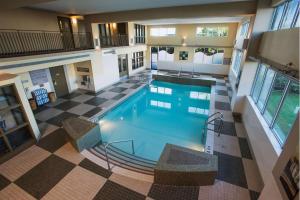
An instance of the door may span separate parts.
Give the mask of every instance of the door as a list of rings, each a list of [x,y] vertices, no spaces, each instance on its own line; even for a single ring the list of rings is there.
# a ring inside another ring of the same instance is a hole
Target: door
[[[121,77],[128,76],[128,58],[127,54],[120,54],[122,55],[118,55],[118,60],[119,72],[119,76]]]
[[[157,70],[158,53],[158,47],[151,47],[151,69],[153,70]]]
[[[58,23],[60,31],[63,44],[64,49],[73,49],[74,47],[74,42],[72,28],[70,19],[66,17],[58,17]]]
[[[57,97],[60,97],[69,94],[69,91],[67,85],[65,74],[63,66],[56,66],[58,67],[53,67],[49,68],[50,72],[54,87],[55,92]]]

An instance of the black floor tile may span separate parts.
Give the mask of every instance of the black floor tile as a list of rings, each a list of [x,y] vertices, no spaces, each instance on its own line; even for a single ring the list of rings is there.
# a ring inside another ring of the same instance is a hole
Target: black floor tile
[[[107,101],[107,99],[98,97],[95,97],[85,102],[85,104],[93,105],[94,106],[98,106],[103,103]]]
[[[217,152],[213,153],[218,156],[218,170],[217,179],[236,185],[242,187],[247,188],[247,183],[243,165],[242,160],[242,158],[237,157]]]
[[[78,165],[90,171],[94,172],[94,173],[106,178],[109,178],[112,173],[106,169],[98,165],[87,159],[85,159]]]
[[[252,155],[250,150],[248,142],[246,138],[238,138],[239,142],[240,150],[241,150],[241,154],[243,158],[252,159]]]
[[[85,93],[85,94],[93,96],[97,96],[102,93],[106,91],[105,90],[101,90],[97,92],[96,93],[92,91],[89,91]]]
[[[148,194],[148,196],[156,200],[169,200],[167,199],[174,200],[196,200],[198,199],[199,187],[187,186],[180,186],[180,187],[164,185],[153,184]]]
[[[225,90],[216,90],[216,94],[226,96],[228,96],[228,92]]]
[[[45,105],[41,106],[36,108],[38,109],[32,111],[34,112],[32,113],[36,114],[42,111],[49,109],[50,108],[46,106],[48,105]]]
[[[72,113],[64,112],[46,121],[48,123],[61,127],[62,125],[62,121],[68,118],[74,118],[78,117],[78,115]]]
[[[119,94],[111,99],[116,100],[118,100],[124,97],[125,96],[127,95],[125,94]]]
[[[216,85],[219,86],[226,86],[226,83],[224,82],[225,83],[221,82],[216,82]]]
[[[231,108],[231,107],[229,103],[223,102],[215,101],[215,109],[222,110],[229,110],[230,112]]]
[[[258,200],[260,193],[250,190],[249,191],[250,195],[250,199],[253,200]]]
[[[136,84],[130,87],[131,89],[135,89],[141,86],[140,84]]]
[[[42,198],[46,194],[66,175],[75,167],[75,165],[59,157],[52,154],[52,155],[33,168],[18,179],[15,183],[16,184],[34,197],[38,199]]]
[[[6,178],[0,174],[0,191],[10,184],[10,181]]]
[[[60,97],[61,98],[67,99],[71,99],[76,97],[82,94],[79,92],[74,92],[69,94],[68,94],[64,96]]]
[[[72,101],[67,101],[62,103],[61,103],[56,106],[55,107],[55,108],[66,111],[80,104],[80,103]]]
[[[127,89],[128,88],[120,87],[115,87],[110,90],[112,92],[120,93]]]
[[[65,144],[67,143],[67,134],[64,129],[60,128],[50,134],[46,136],[39,141],[37,145],[42,148],[48,151],[53,153]]]
[[[93,109],[89,111],[82,115],[85,117],[88,117],[89,118],[95,115],[100,112],[101,112],[102,109],[98,107],[94,108]]]
[[[94,198],[94,200],[145,200],[146,197],[143,195],[129,189],[120,185],[109,180],[107,180],[103,187],[102,187]]]
[[[125,82],[130,83],[139,83],[140,81],[139,80],[135,80],[131,79]]]
[[[221,134],[224,134],[232,136],[237,136],[235,126],[236,125],[232,122],[223,121],[223,125],[221,130]],[[215,121],[215,127],[214,125],[215,131],[216,131],[220,123],[220,121],[218,120]]]

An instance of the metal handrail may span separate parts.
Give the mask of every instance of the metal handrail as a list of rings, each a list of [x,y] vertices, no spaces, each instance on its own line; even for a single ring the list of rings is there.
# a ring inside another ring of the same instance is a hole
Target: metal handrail
[[[205,122],[205,129],[204,127],[203,131],[208,130],[210,130],[218,133],[218,135],[219,137],[223,127],[223,114],[220,112],[215,112],[214,114],[210,115],[206,121]],[[217,130],[208,128],[208,124],[215,125],[217,124],[213,123],[217,120],[220,120],[220,124],[219,122]],[[219,116],[215,117],[214,116],[218,115]],[[215,118],[212,118],[213,116]]]
[[[128,139],[130,140],[120,140],[107,143],[104,147],[105,149],[105,154],[108,167],[108,170],[111,171],[111,169],[108,156],[107,148],[111,145],[117,143],[127,142],[131,141],[132,150],[132,154],[135,154],[134,144],[134,140],[132,139]]]

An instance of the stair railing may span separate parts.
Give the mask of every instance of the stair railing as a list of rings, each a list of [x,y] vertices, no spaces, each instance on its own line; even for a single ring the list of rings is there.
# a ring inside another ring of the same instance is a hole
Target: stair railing
[[[128,139],[130,140],[120,140],[107,143],[104,147],[105,149],[105,153],[108,169],[110,172],[111,170],[110,163],[108,155],[108,147],[113,144],[127,142],[131,142],[132,152],[132,154],[135,154],[134,141],[133,139]]]
[[[203,133],[205,133],[204,131],[210,130],[215,132],[219,134],[217,135],[220,136],[221,131],[222,133],[223,123],[223,114],[221,112],[217,112],[209,116],[205,122],[205,127],[204,125]],[[209,124],[214,125],[214,128],[212,129],[208,127]],[[216,122],[218,119],[219,123],[216,123]],[[215,125],[217,125],[217,126],[215,129]]]

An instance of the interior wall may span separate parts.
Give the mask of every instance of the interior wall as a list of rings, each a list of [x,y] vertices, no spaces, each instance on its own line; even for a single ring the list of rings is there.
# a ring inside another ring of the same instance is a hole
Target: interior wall
[[[57,21],[57,16],[64,16],[64,15],[56,13],[26,8],[17,8],[19,9],[3,10],[0,13],[0,25],[1,29],[12,29],[33,30],[38,30],[55,31],[59,31],[59,29]]]
[[[178,18],[179,13],[181,18],[210,17],[216,17],[239,16],[253,14],[255,14],[256,10],[256,1],[246,1],[242,2],[237,2],[214,4],[197,5],[189,6],[181,6],[175,7],[159,8],[140,10],[127,11],[106,13],[98,14],[86,15],[85,19],[91,23],[121,22],[128,21],[146,20],[153,19],[163,19]]]
[[[265,32],[263,35],[259,50],[259,55],[264,58],[268,59],[274,62],[278,63],[282,65],[288,65],[286,64],[291,63],[294,65],[290,66],[294,69],[299,70],[299,28],[294,28],[290,29],[286,29],[275,31]]]
[[[195,46],[196,45],[206,46],[219,47],[233,47],[237,29],[239,23],[216,23],[212,24],[193,24],[161,25],[157,25],[147,26],[147,34],[148,36],[147,41],[147,45],[182,45],[182,38],[186,36],[186,44],[187,46],[191,45]],[[196,29],[201,26],[210,27],[228,27],[229,32],[227,37],[200,37],[196,36]],[[167,36],[159,37],[151,36],[150,33],[151,28],[157,28],[161,27],[176,27],[176,36]]]
[[[37,89],[42,88],[46,89],[49,92],[54,92],[54,88],[53,85],[52,80],[49,69],[45,69],[45,70],[47,74],[48,82],[45,83],[41,85],[33,85],[31,77],[29,72],[25,72],[17,75],[21,76],[20,77],[25,93],[28,99],[32,98],[32,96],[31,92]]]

